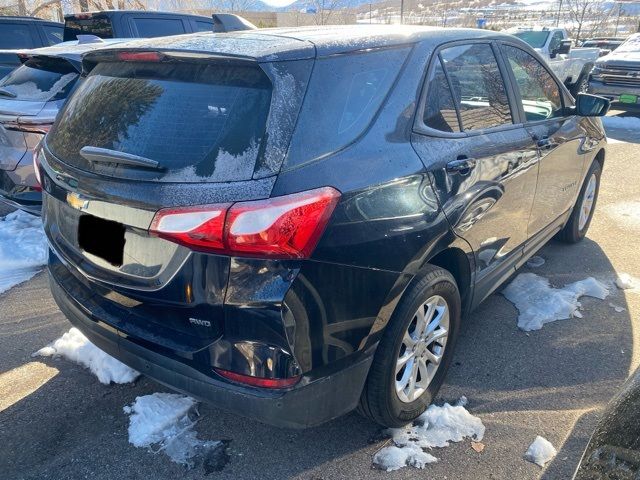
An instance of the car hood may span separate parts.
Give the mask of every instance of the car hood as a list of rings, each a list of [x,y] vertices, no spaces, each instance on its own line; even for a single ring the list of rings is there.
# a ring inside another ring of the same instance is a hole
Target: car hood
[[[597,65],[601,67],[605,66],[610,66],[614,65],[619,66],[637,66],[640,70],[640,51],[622,52],[613,51],[607,55],[601,58],[597,61]]]

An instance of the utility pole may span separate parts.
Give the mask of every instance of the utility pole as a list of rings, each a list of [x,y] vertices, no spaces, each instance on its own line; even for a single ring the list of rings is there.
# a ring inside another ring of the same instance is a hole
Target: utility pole
[[[400,11],[400,24],[403,24],[404,8],[404,0],[401,0]]]
[[[372,5],[373,4],[369,3],[369,22],[371,25],[372,21]]]
[[[556,27],[560,26],[559,25],[559,23],[561,12],[563,0],[560,0],[559,2],[559,6],[556,21]]]
[[[622,10],[621,4],[622,3],[618,2],[618,12],[615,29],[614,37],[618,36],[617,35],[621,13],[621,8]]]

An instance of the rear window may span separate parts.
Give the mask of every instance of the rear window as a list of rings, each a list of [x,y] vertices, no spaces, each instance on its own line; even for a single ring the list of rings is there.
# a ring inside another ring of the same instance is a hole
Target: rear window
[[[62,42],[64,33],[64,29],[62,25],[58,26],[52,25],[43,25],[42,28],[45,34],[48,45],[56,44]]]
[[[44,102],[66,98],[74,86],[79,76],[77,71],[67,62],[56,59],[48,59],[31,59],[0,80],[0,98],[13,98],[20,101],[40,101]]]
[[[30,26],[25,23],[14,23],[0,22],[0,49],[7,49],[30,48],[34,47]]]
[[[545,44],[549,35],[549,31],[524,31],[513,34],[527,43],[534,48],[542,48]]]
[[[379,109],[399,73],[408,53],[409,48],[397,48],[365,53],[342,55],[320,59],[316,62],[288,156],[288,165],[297,165],[342,148],[356,140],[366,129]]]
[[[182,20],[178,18],[134,18],[133,21],[136,27],[139,36],[145,38],[183,34],[185,33],[185,29]]]
[[[77,40],[77,35],[91,34],[103,38],[113,38],[114,36],[111,20],[106,16],[93,16],[89,18],[77,18],[71,17],[65,19],[64,33],[63,37],[64,41]]]
[[[116,177],[175,182],[230,181],[251,179],[264,136],[271,95],[271,85],[265,74],[257,67],[205,64],[107,63],[99,63],[81,84],[63,109],[47,141],[50,151],[63,161],[82,169]],[[115,163],[89,163],[79,152],[85,146],[97,147],[135,155],[158,162],[158,169],[127,166]]]

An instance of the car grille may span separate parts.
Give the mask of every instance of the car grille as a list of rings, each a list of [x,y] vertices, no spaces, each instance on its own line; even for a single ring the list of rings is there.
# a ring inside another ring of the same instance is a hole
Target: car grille
[[[636,87],[640,87],[640,67],[636,66],[608,66],[601,69],[601,75],[603,83],[610,85]]]

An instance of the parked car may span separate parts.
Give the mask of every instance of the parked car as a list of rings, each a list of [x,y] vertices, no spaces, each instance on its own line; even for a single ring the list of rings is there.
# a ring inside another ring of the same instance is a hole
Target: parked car
[[[608,100],[582,94],[575,100],[534,50],[514,36],[480,30],[389,26],[349,26],[260,30],[222,35],[205,34],[140,41],[86,54],[83,63],[87,75],[61,111],[35,160],[43,188],[44,227],[50,244],[49,268],[53,297],[71,322],[101,349],[160,382],[231,411],[279,426],[304,427],[330,420],[358,406],[365,415],[386,427],[406,424],[423,412],[443,382],[463,318],[555,234],[569,243],[584,238],[594,211],[605,153],[605,136],[600,120],[584,117],[605,114]]]
[[[170,12],[122,10],[102,11],[70,14],[65,16],[64,31],[64,41],[76,40],[76,35],[90,34],[103,38],[143,38],[167,36],[204,31],[209,32],[213,31],[214,22],[212,18],[208,17]]]
[[[21,49],[28,49],[42,47],[52,45],[62,41],[63,33],[63,26],[61,23],[43,20],[38,18],[17,16],[0,16],[0,78],[2,78],[20,65],[20,60],[14,50]]]
[[[92,36],[84,36],[81,41],[64,42],[54,46],[24,51],[19,53],[23,64],[0,81],[0,202],[39,215],[41,210],[41,194],[39,184],[36,180],[33,164],[33,152],[53,123],[58,112],[76,85],[81,73],[81,56],[88,51],[125,41],[122,39],[103,40]]]
[[[510,29],[509,32],[526,42],[536,50],[547,62],[556,75],[561,79],[574,96],[578,93],[586,91],[590,72],[596,60],[599,56],[599,48],[572,48],[572,43],[565,29],[559,28],[534,28],[524,27]]]
[[[598,38],[588,39],[582,42],[581,47],[590,48],[595,47],[599,49],[599,56],[601,57],[606,55],[614,50],[622,44],[625,40],[625,38],[611,37],[596,37]]]
[[[590,93],[601,95],[615,102],[621,107],[640,107],[640,34],[634,34],[624,43],[614,51],[598,60],[595,64],[590,76],[588,89]]]
[[[640,370],[635,371],[599,416],[600,420],[588,444],[573,480],[630,479],[640,478],[640,424],[637,420],[640,413]]]

